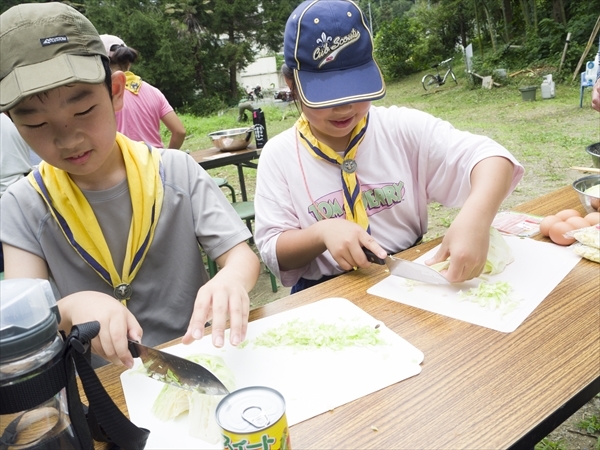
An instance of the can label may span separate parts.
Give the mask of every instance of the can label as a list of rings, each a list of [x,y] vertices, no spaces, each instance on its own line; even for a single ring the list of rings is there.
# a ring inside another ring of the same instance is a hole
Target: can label
[[[291,450],[289,433],[285,411],[285,402],[281,394],[270,388],[260,387],[247,387],[231,393],[222,399],[215,412],[216,420],[222,430],[225,450]]]

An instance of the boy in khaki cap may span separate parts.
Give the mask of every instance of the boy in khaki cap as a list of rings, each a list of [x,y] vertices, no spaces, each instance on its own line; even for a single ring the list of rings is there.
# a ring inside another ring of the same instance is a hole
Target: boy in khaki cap
[[[98,320],[102,329],[92,345],[93,351],[107,360],[133,366],[125,338],[140,340],[151,346],[182,336],[185,344],[203,336],[205,321],[212,319],[212,340],[216,347],[224,346],[226,319],[230,320],[229,340],[234,346],[245,339],[249,308],[248,291],[255,285],[259,270],[258,259],[245,242],[252,235],[207,173],[184,152],[155,149],[116,133],[115,111],[122,107],[125,76],[121,71],[111,74],[104,46],[94,26],[76,10],[62,3],[15,5],[0,16],[0,110],[9,116],[24,139],[43,160],[38,170],[11,186],[1,198],[0,239],[5,247],[5,278],[38,278],[54,280],[60,296],[61,329],[69,330],[72,324]],[[199,246],[223,268],[209,281]]]

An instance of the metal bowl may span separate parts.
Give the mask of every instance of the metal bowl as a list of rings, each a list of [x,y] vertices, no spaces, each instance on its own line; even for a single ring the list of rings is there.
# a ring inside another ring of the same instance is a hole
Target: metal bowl
[[[253,127],[247,127],[243,128],[239,128],[222,130],[207,134],[212,140],[215,147],[223,151],[228,151],[241,150],[247,148],[250,143],[254,129]]]
[[[580,202],[588,213],[600,211],[600,175],[589,175],[575,181],[572,186],[578,194]],[[598,196],[585,193],[585,191],[595,186],[598,186]]]
[[[586,147],[586,152],[591,156],[593,165],[596,168],[600,168],[600,142],[593,144]]]

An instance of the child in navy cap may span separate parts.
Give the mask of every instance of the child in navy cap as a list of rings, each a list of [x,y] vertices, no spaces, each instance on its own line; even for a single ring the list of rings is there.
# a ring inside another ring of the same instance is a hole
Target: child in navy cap
[[[371,102],[385,97],[385,83],[373,55],[373,42],[364,15],[354,2],[347,0],[308,0],[298,6],[288,19],[285,30],[283,74],[303,113],[293,127],[272,139],[264,146],[259,167],[255,199],[256,215],[256,243],[263,259],[273,273],[295,292],[357,267],[367,267],[369,263],[362,248],[367,248],[380,257],[399,252],[419,242],[427,230],[427,203],[436,201],[448,207],[463,207],[447,233],[437,254],[426,263],[431,264],[451,258],[450,266],[444,274],[450,282],[460,282],[480,276],[486,260],[491,223],[501,203],[523,177],[523,168],[505,148],[488,138],[457,130],[448,123],[423,112],[403,107],[372,106]]]

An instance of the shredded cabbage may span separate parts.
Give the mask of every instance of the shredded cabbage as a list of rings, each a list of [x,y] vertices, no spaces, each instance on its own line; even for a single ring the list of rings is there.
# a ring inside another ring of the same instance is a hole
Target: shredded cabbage
[[[189,434],[210,443],[218,443],[221,439],[221,433],[214,417],[215,410],[219,402],[225,396],[203,394],[197,391],[192,391],[171,385],[165,384],[152,406],[152,412],[157,418],[163,421],[171,420],[188,411],[189,411]],[[233,374],[221,357],[207,354],[188,355],[187,359],[200,364],[211,371],[225,385],[229,391],[233,391],[235,387],[235,379]]]
[[[337,324],[319,322],[313,319],[307,320],[294,319],[264,332],[253,341],[253,346],[274,347],[280,347],[285,346],[303,349],[328,348],[338,350],[351,346],[357,346],[380,345],[386,342],[381,338],[379,329],[371,326],[363,326],[347,324]]]
[[[486,263],[482,273],[492,275],[500,273],[504,270],[507,265],[514,261],[514,259],[511,248],[508,245],[499,231],[492,227],[490,227],[490,237],[488,253]],[[439,272],[448,269],[450,262],[450,257],[446,260],[429,266]]]
[[[519,300],[512,295],[512,287],[509,282],[500,281],[495,283],[481,282],[476,288],[472,288],[465,292],[459,290],[459,295],[463,300],[467,300],[478,304],[483,307],[493,310],[499,310],[503,315],[512,312],[519,304]]]
[[[196,391],[192,391],[189,400],[189,414],[188,418],[189,424],[189,434],[192,436],[214,444],[222,442],[222,437],[220,428],[217,423],[215,417],[215,411],[220,401],[225,396],[202,394]]]

